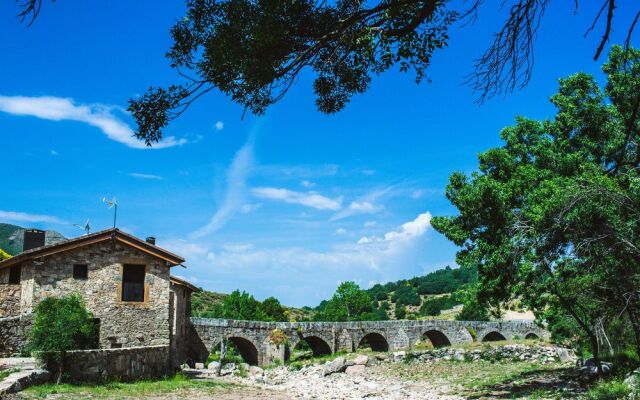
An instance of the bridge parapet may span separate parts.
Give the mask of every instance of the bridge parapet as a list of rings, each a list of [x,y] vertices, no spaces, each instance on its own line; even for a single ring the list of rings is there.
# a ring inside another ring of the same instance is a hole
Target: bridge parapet
[[[480,341],[506,340],[532,338],[549,339],[548,332],[530,321],[465,321],[431,320],[359,321],[349,322],[273,322],[196,318],[192,318],[194,354],[199,354],[191,358],[205,358],[223,338],[232,340],[245,359],[251,363],[262,365],[271,363],[277,359],[284,362],[288,355],[287,344],[294,347],[303,340],[309,343],[315,355],[340,350],[353,351],[365,342],[379,350],[393,350],[410,349],[423,339],[428,338],[434,346],[442,346]],[[288,343],[272,343],[270,333],[277,329],[285,333]]]

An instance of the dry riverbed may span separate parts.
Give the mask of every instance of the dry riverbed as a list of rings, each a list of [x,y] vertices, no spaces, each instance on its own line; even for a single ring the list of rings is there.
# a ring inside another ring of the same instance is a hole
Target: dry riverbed
[[[126,384],[111,384],[96,386],[49,385],[32,388],[17,395],[12,399],[155,399],[162,400],[187,398],[200,399],[283,399],[302,398],[325,399],[422,399],[445,400],[480,399],[544,399],[577,398],[584,390],[574,382],[569,372],[574,369],[565,364],[545,359],[520,361],[506,360],[497,361],[477,360],[448,360],[427,361],[416,359],[394,360],[378,360],[374,354],[358,355],[365,363],[357,364],[356,355],[349,355],[351,360],[343,363],[352,366],[340,368],[336,373],[326,373],[337,360],[330,360],[317,364],[298,365],[296,369],[289,367],[272,368],[258,374],[244,372],[244,377],[232,374],[224,377],[212,377],[206,374],[200,375],[200,379],[191,379],[181,375],[167,380]]]

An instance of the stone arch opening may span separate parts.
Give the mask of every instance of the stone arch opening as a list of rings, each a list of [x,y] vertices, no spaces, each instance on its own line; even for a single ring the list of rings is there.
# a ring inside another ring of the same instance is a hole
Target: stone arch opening
[[[538,340],[540,339],[538,335],[532,332],[530,333],[529,333],[525,336],[525,340]]]
[[[360,341],[357,348],[365,348],[369,347],[371,350],[376,351],[385,352],[389,351],[389,345],[386,339],[382,334],[375,332],[371,332],[364,336]]]
[[[325,355],[332,354],[331,346],[322,337],[311,335],[301,339],[296,345],[291,348],[288,345],[285,351],[285,360],[288,360],[293,357],[297,360]]]
[[[496,331],[492,331],[485,335],[483,339],[482,338],[482,342],[488,342],[503,341],[508,340],[501,333]]]
[[[450,346],[451,342],[445,334],[440,331],[436,330],[427,330],[421,337],[421,341],[424,342],[429,341],[435,349],[436,348]]]
[[[229,337],[228,340],[233,345],[235,349],[240,355],[245,362],[251,365],[258,365],[258,350],[256,346],[249,340],[245,338],[241,337]]]

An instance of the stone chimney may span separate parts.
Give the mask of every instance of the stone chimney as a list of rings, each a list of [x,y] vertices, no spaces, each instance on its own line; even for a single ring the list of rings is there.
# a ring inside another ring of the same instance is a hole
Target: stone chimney
[[[151,236],[146,238],[146,242],[152,245],[155,245],[156,243],[156,238]]]
[[[23,251],[25,251],[44,246],[45,244],[45,231],[36,229],[26,229],[24,232],[23,247]]]

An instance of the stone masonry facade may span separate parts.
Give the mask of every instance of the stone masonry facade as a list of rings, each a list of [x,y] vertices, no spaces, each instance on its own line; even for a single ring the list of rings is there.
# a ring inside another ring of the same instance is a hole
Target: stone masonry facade
[[[99,342],[101,348],[126,347],[152,345],[169,345],[169,268],[164,261],[134,248],[115,241],[107,241],[81,247],[42,258],[23,262],[21,269],[21,296],[20,313],[24,315],[32,313],[36,305],[44,298],[77,294],[81,296],[86,306],[99,321]],[[122,268],[124,264],[145,264],[145,301],[138,303],[121,302],[120,297],[122,278]],[[73,275],[73,264],[86,264],[88,272],[87,279],[75,279]]]

